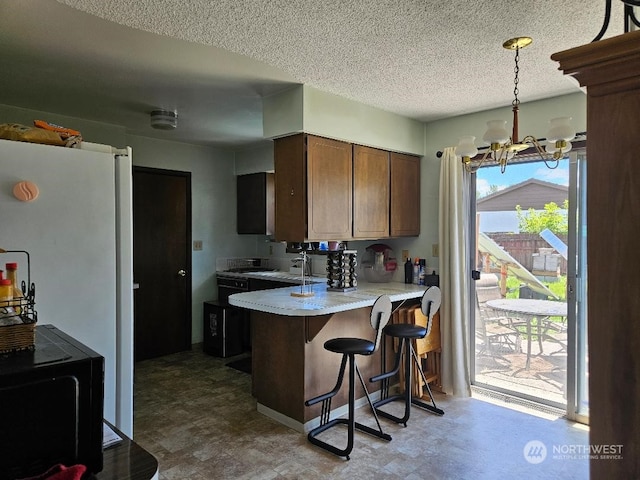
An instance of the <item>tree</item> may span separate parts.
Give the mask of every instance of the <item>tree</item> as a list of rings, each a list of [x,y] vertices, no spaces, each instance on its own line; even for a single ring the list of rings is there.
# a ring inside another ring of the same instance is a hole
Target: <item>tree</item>
[[[561,208],[555,202],[551,202],[545,205],[543,211],[537,211],[531,208],[524,212],[518,204],[516,209],[519,225],[520,232],[539,233],[547,228],[554,233],[559,234],[568,233],[568,220],[566,211],[568,210],[568,199],[565,199]]]

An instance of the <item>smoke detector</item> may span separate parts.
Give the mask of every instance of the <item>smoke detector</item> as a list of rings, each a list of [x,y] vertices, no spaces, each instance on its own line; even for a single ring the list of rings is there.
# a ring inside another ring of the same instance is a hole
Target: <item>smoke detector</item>
[[[177,124],[177,113],[173,111],[159,110],[155,110],[150,113],[150,123],[152,128],[164,130],[171,130],[176,128]]]

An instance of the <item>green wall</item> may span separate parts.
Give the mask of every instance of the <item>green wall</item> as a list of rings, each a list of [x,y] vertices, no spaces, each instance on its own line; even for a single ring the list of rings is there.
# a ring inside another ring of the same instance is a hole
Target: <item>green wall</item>
[[[266,98],[263,103],[263,129],[265,138],[274,138],[303,132],[387,150],[418,155],[423,155],[423,123],[416,120],[405,117],[303,85]]]

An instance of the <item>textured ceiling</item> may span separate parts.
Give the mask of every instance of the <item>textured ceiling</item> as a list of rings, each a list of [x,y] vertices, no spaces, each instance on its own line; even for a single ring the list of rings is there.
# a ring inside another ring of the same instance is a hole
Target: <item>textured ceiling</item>
[[[137,0],[0,0],[0,41],[9,45],[0,52],[0,61],[12,68],[0,74],[0,102],[46,110],[55,107],[55,100],[67,107],[55,110],[125,125],[131,133],[220,145],[245,144],[261,137],[261,97],[300,83],[399,114],[427,121],[509,105],[513,96],[513,53],[502,48],[503,41],[514,36],[532,36],[535,42],[521,53],[520,100],[524,102],[578,91],[577,83],[561,74],[550,54],[590,42],[602,26],[605,0],[321,0]],[[178,110],[180,127],[174,132],[153,132],[148,126],[148,112],[156,106]],[[622,3],[615,1],[608,37],[622,33]],[[48,85],[53,96],[32,94],[44,85]],[[68,105],[74,94],[82,105]]]

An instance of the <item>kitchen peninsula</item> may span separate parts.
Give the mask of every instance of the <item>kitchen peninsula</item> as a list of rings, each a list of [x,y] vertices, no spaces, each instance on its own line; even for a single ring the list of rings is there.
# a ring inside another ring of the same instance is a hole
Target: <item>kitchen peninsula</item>
[[[378,296],[385,294],[389,296],[395,308],[403,303],[407,304],[418,303],[427,287],[410,284],[393,283],[359,283],[357,290],[346,292],[327,291],[326,284],[317,283],[307,287],[313,290],[313,296],[302,297],[290,295],[301,290],[299,286],[235,294],[229,297],[229,304],[251,310],[252,354],[252,393],[258,404],[258,411],[296,430],[306,432],[319,424],[320,404],[305,408],[304,401],[330,390],[335,384],[342,356],[324,350],[323,344],[328,340],[337,337],[350,337],[373,338],[374,332],[370,325],[370,308]],[[370,357],[358,357],[358,364],[370,392],[378,392],[380,385],[368,383],[368,378],[379,373],[381,366],[379,351]],[[332,408],[342,412],[347,403],[346,381],[340,393],[333,398]],[[365,397],[358,387],[356,395],[362,401]],[[389,347],[388,356],[392,353]]]

